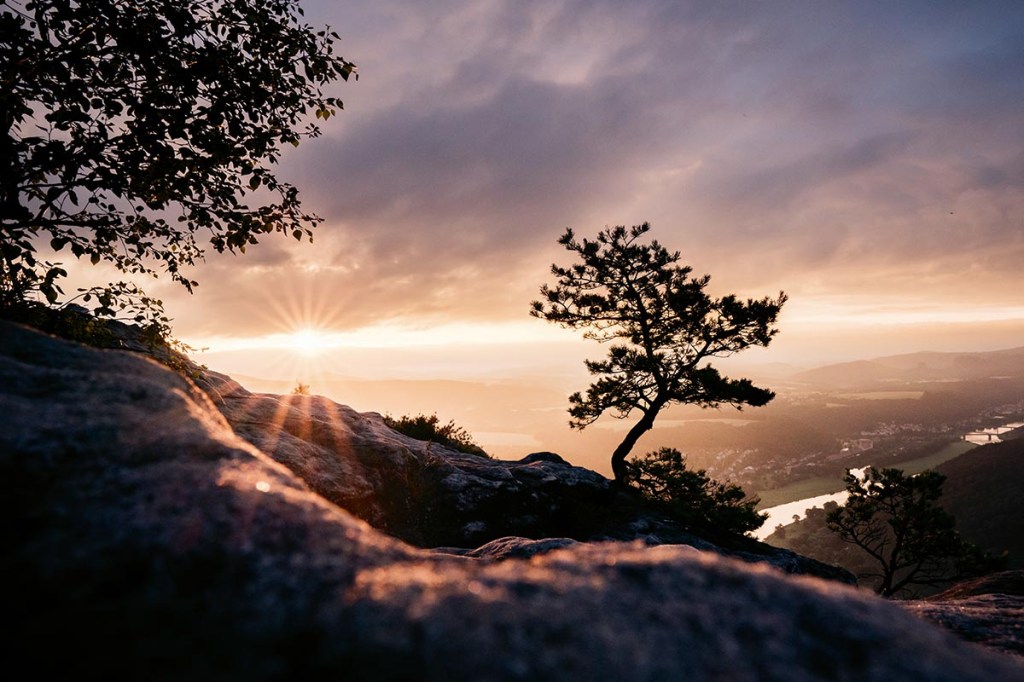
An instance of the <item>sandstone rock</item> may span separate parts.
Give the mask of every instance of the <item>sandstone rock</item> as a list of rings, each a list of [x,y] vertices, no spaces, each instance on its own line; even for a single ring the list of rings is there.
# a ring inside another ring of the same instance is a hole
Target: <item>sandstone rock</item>
[[[1007,571],[962,582],[924,600],[901,602],[907,609],[956,633],[962,638],[1004,652],[1024,657],[1024,570]]]
[[[513,462],[483,458],[405,436],[388,428],[378,413],[359,413],[320,396],[252,394],[225,375],[207,371],[199,380],[238,434],[300,476],[314,491],[388,533],[421,547],[456,547],[467,550],[507,536],[533,538],[568,537],[579,541],[642,540],[648,544],[685,544],[751,561],[766,561],[787,572],[811,574],[851,583],[854,578],[844,570],[745,538],[724,537],[711,540],[689,533],[635,496],[615,492],[611,481],[590,470],[573,466],[554,453],[535,453]]]
[[[529,558],[579,544],[578,542],[569,538],[548,538],[540,540],[534,540],[518,537],[507,537],[497,539],[473,550],[467,550],[436,548],[432,551],[440,553],[452,553],[458,555],[486,559]]]
[[[42,678],[221,679],[274,680],[330,676],[341,679],[504,680],[560,679],[823,680],[1024,680],[1024,669],[1008,658],[986,653],[904,612],[897,606],[832,582],[787,576],[767,566],[742,563],[687,547],[610,543],[572,545],[526,560],[485,561],[426,553],[390,539],[319,496],[288,469],[236,436],[201,390],[156,363],[127,353],[81,348],[0,322],[0,503],[3,517],[2,602],[10,628],[2,640],[7,662]]]

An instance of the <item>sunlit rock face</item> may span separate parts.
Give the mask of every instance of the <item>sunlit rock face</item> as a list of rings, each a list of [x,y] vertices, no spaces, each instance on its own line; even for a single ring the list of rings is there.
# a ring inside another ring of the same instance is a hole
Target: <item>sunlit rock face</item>
[[[83,348],[0,322],[0,503],[3,515],[2,602],[9,627],[3,641],[10,663],[24,662],[40,680],[106,676],[115,679],[310,679],[525,680],[543,679],[836,680],[1024,680],[1024,669],[1009,659],[963,643],[892,604],[832,582],[788,576],[765,565],[743,563],[688,547],[614,543],[569,543],[529,559],[460,557],[420,551],[389,538],[312,491],[297,475],[237,436],[201,390],[152,361],[126,353]]]
[[[237,434],[295,472],[317,493],[391,535],[421,547],[473,548],[509,536],[537,539],[565,537],[580,541],[641,540],[648,544],[684,544],[753,561],[766,561],[787,572],[814,575],[853,583],[851,574],[790,552],[738,537],[705,538],[686,531],[634,496],[614,492],[612,482],[595,472],[571,465],[554,453],[536,453],[517,461],[490,460],[411,438],[391,430],[377,413],[361,414],[325,398],[313,396],[253,394],[228,377],[208,371],[198,379]]]
[[[295,472],[318,493],[386,532],[421,546],[456,545],[469,548],[506,535],[553,536],[595,531],[599,520],[594,514],[580,513],[602,508],[613,495],[609,481],[595,472],[569,465],[556,455],[535,455],[518,462],[499,462],[445,448],[441,445],[412,439],[387,427],[379,413],[361,414],[325,398],[312,396],[252,394],[224,375],[208,371],[199,380],[238,434]]]

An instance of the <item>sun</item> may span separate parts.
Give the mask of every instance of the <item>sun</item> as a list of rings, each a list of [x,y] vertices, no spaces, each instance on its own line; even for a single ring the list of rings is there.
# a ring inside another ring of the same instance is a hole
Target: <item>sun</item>
[[[307,328],[295,331],[288,337],[288,343],[291,349],[303,355],[313,355],[318,353],[330,346],[329,341],[326,335],[322,332],[315,329]]]

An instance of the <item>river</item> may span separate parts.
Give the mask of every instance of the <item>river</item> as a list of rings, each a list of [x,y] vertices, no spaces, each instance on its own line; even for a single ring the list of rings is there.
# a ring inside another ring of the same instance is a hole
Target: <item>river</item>
[[[843,505],[849,494],[844,490],[836,492],[810,497],[761,510],[769,515],[761,527],[752,532],[753,537],[763,540],[774,531],[778,525],[788,525],[795,521],[794,517],[803,518],[809,509],[822,506],[831,500]],[[852,470],[856,475],[862,476],[865,468]]]
[[[834,492],[816,495],[777,505],[759,510],[768,514],[768,518],[762,526],[750,534],[762,541],[774,531],[778,525],[787,525],[794,522],[794,516],[803,518],[809,508],[820,507],[832,500],[840,504],[844,503],[848,494],[843,488],[841,480],[837,480]],[[998,442],[1001,434],[1024,425],[1024,423],[1015,423],[965,434],[963,440],[953,444],[939,452],[920,458],[892,465],[908,473],[913,474],[932,468],[965,452],[977,445],[989,442]],[[870,464],[860,469],[853,469],[854,472],[861,472]]]

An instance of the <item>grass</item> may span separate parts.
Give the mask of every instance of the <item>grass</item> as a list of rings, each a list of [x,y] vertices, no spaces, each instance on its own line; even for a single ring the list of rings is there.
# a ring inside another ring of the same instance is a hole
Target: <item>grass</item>
[[[761,500],[757,509],[763,509],[803,499],[841,491],[844,487],[842,477],[830,474],[802,480],[779,488],[757,492]],[[900,469],[909,474],[915,474],[935,467],[962,454],[975,447],[975,444],[962,441],[958,441],[949,444],[940,450],[929,455],[903,462],[887,465]]]
[[[842,490],[844,486],[841,476],[833,475],[824,475],[808,479],[804,479],[782,487],[758,492],[760,499],[757,509],[763,509],[803,499],[836,492]]]
[[[905,462],[892,465],[908,474],[916,474],[928,469],[932,469],[939,465],[956,457],[978,446],[973,443],[962,441],[958,441],[949,444],[941,450],[930,455]]]

